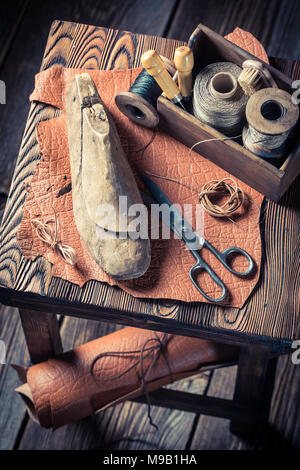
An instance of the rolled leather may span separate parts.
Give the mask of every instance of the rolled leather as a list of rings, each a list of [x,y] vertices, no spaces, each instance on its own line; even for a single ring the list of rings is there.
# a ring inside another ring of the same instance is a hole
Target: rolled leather
[[[121,330],[82,345],[48,360],[30,367],[25,371],[16,366],[20,379],[25,383],[16,389],[26,404],[30,416],[44,428],[56,428],[83,418],[111,406],[144,394],[143,380],[141,376],[144,372],[147,391],[151,392],[174,381],[193,375],[213,367],[236,362],[238,356],[239,348],[196,338],[171,335],[127,327]],[[143,371],[140,366],[140,351],[144,348]],[[94,361],[99,354],[103,356]],[[162,342],[159,346],[158,337]],[[91,371],[93,360],[94,366]]]

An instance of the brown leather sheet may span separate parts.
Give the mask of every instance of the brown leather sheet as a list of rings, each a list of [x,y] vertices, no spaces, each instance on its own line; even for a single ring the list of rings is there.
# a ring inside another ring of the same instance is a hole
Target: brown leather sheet
[[[162,338],[164,334],[145,330],[128,327],[85,344],[42,363],[30,367],[26,372],[19,367],[15,366],[25,384],[16,389],[20,394],[26,403],[31,416],[44,427],[52,427],[56,428],[83,418],[95,412],[143,394],[140,365],[138,365],[119,378],[113,378],[124,372],[140,358],[139,353],[125,357],[106,356],[99,359],[94,368],[94,377],[90,372],[90,367],[93,360],[98,354],[113,352],[140,351],[145,343],[149,341],[145,347],[150,347],[158,343],[149,339]],[[164,354],[154,351],[143,360],[147,388],[149,392],[160,388],[172,382],[170,370],[174,381],[193,375],[220,363],[231,363],[237,360],[239,349],[231,346],[214,343],[210,341],[170,335],[163,350]]]
[[[37,74],[31,100],[49,104],[61,109],[61,116],[39,123],[37,129],[39,147],[42,155],[28,189],[24,209],[24,215],[18,231],[18,241],[24,256],[33,259],[40,254],[53,264],[52,274],[82,286],[88,280],[93,279],[115,285],[134,296],[144,298],[161,298],[186,301],[207,302],[192,285],[189,276],[189,269],[195,261],[181,240],[176,239],[152,241],[152,261],[149,269],[144,276],[135,280],[118,282],[107,275],[90,256],[77,231],[72,210],[71,179],[65,116],[65,94],[74,75],[83,71],[55,66],[47,70]],[[115,121],[123,145],[140,187],[143,188],[137,173],[147,170],[151,172],[180,180],[186,184],[192,184],[188,163],[189,149],[174,139],[158,131],[154,140],[144,152],[136,152],[150,141],[152,131],[134,124],[121,114],[114,102],[115,95],[121,91],[127,91],[141,69],[104,71],[87,70],[95,82],[102,100]],[[229,221],[205,214],[205,238],[219,250],[223,250],[229,246],[239,246],[249,252],[256,264],[256,273],[249,279],[241,279],[228,272],[209,251],[202,250],[203,257],[225,283],[230,293],[223,304],[235,307],[242,306],[258,281],[261,258],[261,248],[260,227],[257,223],[258,215],[263,196],[242,182],[238,181],[246,194],[254,203],[248,205],[247,210],[242,210],[237,220],[240,226],[236,225]],[[73,247],[79,255],[79,261],[75,267],[66,264],[54,250],[37,238],[31,219],[37,218],[42,221],[53,216],[53,207],[58,216],[61,228],[60,237],[64,243]],[[191,151],[191,168],[195,179],[200,186],[211,179],[221,179],[231,175],[197,154]],[[170,181],[156,180],[170,200],[174,203],[197,205],[197,194],[184,187]],[[266,61],[267,57],[260,43],[249,33],[236,29],[228,38]],[[214,283],[207,275],[203,274],[202,283],[208,295],[217,297],[219,293]],[[244,260],[237,258],[233,267],[242,271],[244,266]]]

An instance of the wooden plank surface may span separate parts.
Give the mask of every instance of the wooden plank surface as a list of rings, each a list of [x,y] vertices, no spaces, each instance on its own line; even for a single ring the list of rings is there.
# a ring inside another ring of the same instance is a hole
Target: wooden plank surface
[[[0,412],[0,450],[12,448],[16,440],[25,415],[25,407],[23,403],[17,399],[14,389],[20,385],[16,372],[12,369],[10,364],[29,365],[29,358],[24,340],[24,336],[18,316],[18,310],[10,307],[0,306],[0,339],[5,342],[6,350],[6,364],[0,364],[0,399],[1,403]]]
[[[229,428],[230,424],[228,420],[205,416],[199,416],[190,449],[216,450],[226,449],[237,450],[253,450],[258,449],[263,450],[287,450],[300,449],[300,408],[299,404],[300,384],[300,370],[299,366],[293,364],[290,355],[279,357],[276,374],[276,380],[273,395],[269,420],[269,425],[264,434],[255,436],[251,441],[246,441],[230,433]],[[229,399],[233,397],[236,372],[237,367],[221,369],[214,371],[211,378],[207,392],[209,396],[216,396]]]
[[[251,0],[226,0],[222,1],[218,0],[203,1],[193,0],[181,0],[178,7],[170,28],[168,32],[168,37],[186,40],[187,24],[190,32],[200,23],[202,23],[220,34],[225,35],[231,32],[236,26],[252,33],[263,45],[270,56],[299,59],[300,55],[300,43],[298,30],[300,18],[300,3],[293,0],[275,0],[271,1]]]
[[[210,416],[200,415],[198,418],[196,427],[191,444],[190,449],[210,450],[229,449],[234,437],[229,430],[230,422],[227,420]],[[212,374],[208,388],[207,393],[208,396],[229,399],[233,399],[235,379],[236,379],[237,366],[233,366],[229,368],[216,370]]]
[[[1,67],[17,31],[20,23],[23,17],[29,2],[29,0],[11,0],[8,4],[7,2],[3,3],[3,1],[0,6],[0,69]]]
[[[46,312],[38,312],[30,310],[25,310],[19,309],[22,326],[30,356],[31,362],[36,363],[45,361],[51,357],[55,356],[63,352],[59,331],[59,323],[57,315]]]

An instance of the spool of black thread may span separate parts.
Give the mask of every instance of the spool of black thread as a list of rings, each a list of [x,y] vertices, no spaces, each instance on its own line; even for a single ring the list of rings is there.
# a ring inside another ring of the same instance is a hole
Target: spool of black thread
[[[143,70],[136,79],[128,92],[122,92],[116,95],[115,100],[116,104],[121,112],[128,117],[131,121],[148,128],[154,128],[158,125],[159,117],[156,108],[156,103],[159,96],[161,95],[162,91],[153,77],[147,73],[147,72],[144,68]]]

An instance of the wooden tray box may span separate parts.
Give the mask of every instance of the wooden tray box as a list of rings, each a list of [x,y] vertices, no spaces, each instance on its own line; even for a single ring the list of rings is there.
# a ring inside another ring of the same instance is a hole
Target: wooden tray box
[[[288,188],[300,171],[300,136],[298,122],[296,131],[297,137],[293,144],[292,150],[278,168],[272,163],[252,153],[233,140],[221,141],[215,141],[204,143],[195,148],[197,152],[274,201],[278,201]],[[243,60],[256,58],[254,56],[224,38],[210,29],[200,24],[190,38],[188,44],[194,52],[195,64],[193,71],[194,78],[202,68],[210,63],[221,61],[230,61],[242,67]],[[195,117],[161,96],[158,100],[157,107],[160,118],[159,128],[189,147],[199,141],[212,138],[221,138],[225,136],[210,126],[203,123]],[[278,86],[292,94],[295,90],[291,86],[293,81],[273,67],[266,64]]]

